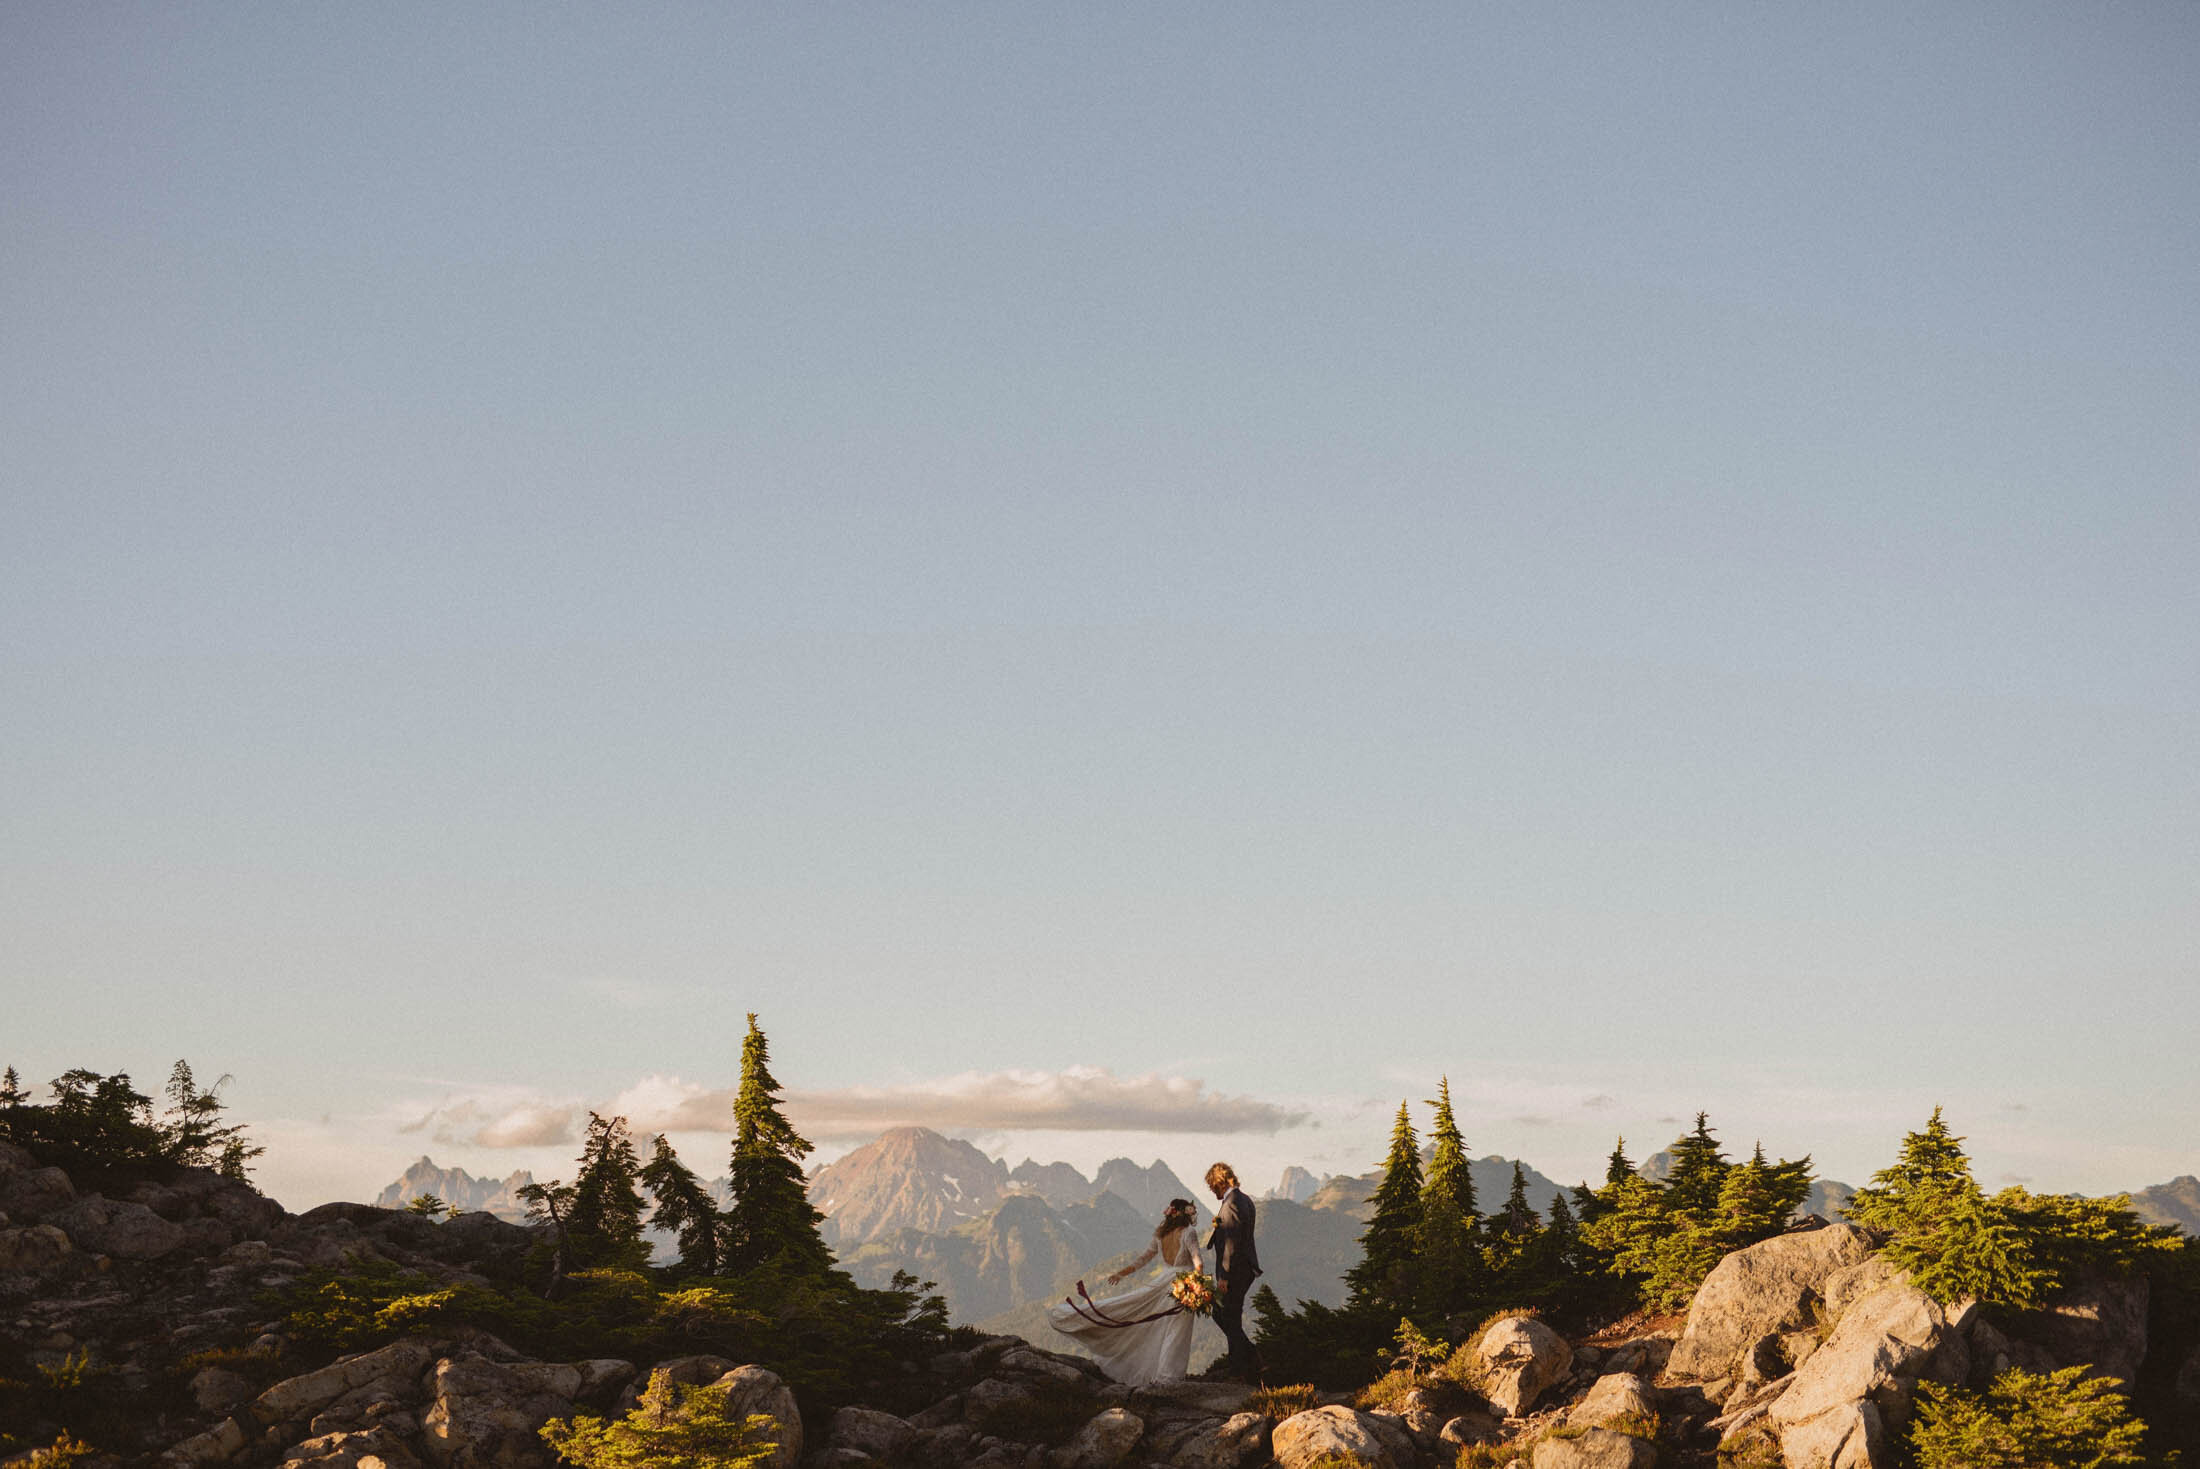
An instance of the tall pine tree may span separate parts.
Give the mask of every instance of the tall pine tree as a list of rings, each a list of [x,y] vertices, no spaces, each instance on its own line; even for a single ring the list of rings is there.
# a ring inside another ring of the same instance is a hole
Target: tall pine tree
[[[1475,1237],[1477,1217],[1472,1179],[1465,1143],[1455,1119],[1446,1078],[1441,1079],[1431,1132],[1432,1151],[1421,1193],[1416,1242],[1419,1263],[1415,1306],[1425,1319],[1433,1320],[1464,1310],[1479,1286],[1480,1258]]]
[[[741,1079],[734,1106],[735,1130],[730,1169],[731,1200],[725,1215],[721,1267],[741,1271],[774,1261],[799,1271],[825,1271],[833,1268],[833,1259],[818,1231],[822,1216],[809,1202],[800,1162],[813,1149],[782,1116],[777,1099],[782,1087],[770,1073],[768,1043],[751,1012],[743,1048]]]
[[[647,1262],[649,1251],[642,1237],[643,1200],[638,1186],[640,1166],[624,1116],[608,1119],[591,1111],[567,1221],[573,1267],[638,1268]]]
[[[663,1133],[656,1135],[651,1160],[640,1169],[640,1180],[657,1204],[651,1222],[655,1227],[673,1233],[677,1238],[682,1268],[704,1275],[717,1273],[721,1220],[711,1196],[697,1175],[680,1161]]]
[[[1352,1307],[1366,1307],[1383,1316],[1399,1315],[1410,1304],[1423,1181],[1418,1145],[1406,1103],[1400,1102],[1382,1179],[1373,1198],[1373,1215],[1361,1238],[1362,1260],[1346,1274]]]
[[[1674,1212],[1688,1214],[1700,1222],[1709,1220],[1716,1214],[1719,1196],[1730,1167],[1707,1123],[1707,1113],[1698,1112],[1694,1129],[1671,1146],[1672,1164],[1665,1186],[1667,1207]]]

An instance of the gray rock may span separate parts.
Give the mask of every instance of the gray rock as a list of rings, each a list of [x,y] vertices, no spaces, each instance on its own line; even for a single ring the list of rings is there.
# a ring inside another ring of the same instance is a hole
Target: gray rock
[[[1127,1459],[1145,1432],[1145,1421],[1127,1409],[1118,1407],[1103,1410],[1086,1423],[1068,1445],[1062,1460],[1063,1469],[1112,1469]]]
[[[1614,1373],[1598,1378],[1583,1397],[1567,1411],[1565,1422],[1568,1427],[1600,1427],[1622,1418],[1649,1419],[1656,1411],[1651,1384],[1634,1374]]]
[[[281,1462],[285,1469],[400,1469],[421,1469],[420,1460],[400,1436],[385,1427],[360,1431],[335,1432],[305,1441],[287,1450]]]
[[[1791,1424],[1780,1429],[1779,1441],[1785,1469],[1891,1469],[1895,1461],[1879,1408],[1871,1401],[1844,1402],[1803,1422]]]
[[[1204,1423],[1177,1446],[1169,1461],[1173,1469],[1248,1469],[1271,1458],[1270,1440],[1273,1422],[1264,1415],[1252,1412],[1241,1412],[1219,1422]]]
[[[48,1223],[0,1230],[0,1272],[15,1272],[36,1276],[50,1274],[62,1266],[72,1252],[70,1238],[60,1229]]]
[[[422,1421],[422,1443],[428,1457],[440,1469],[550,1469],[552,1458],[537,1432],[546,1421],[571,1413],[570,1401],[536,1388],[512,1369],[470,1350],[437,1362],[433,1374],[433,1400]]]
[[[238,1420],[232,1418],[224,1420],[213,1427],[173,1446],[162,1457],[162,1463],[175,1466],[198,1466],[225,1463],[244,1451],[253,1438]]]
[[[1897,1281],[1903,1274],[1881,1256],[1873,1255],[1859,1263],[1837,1271],[1828,1277],[1823,1288],[1824,1314],[1827,1322],[1836,1324],[1855,1302]]]
[[[872,1460],[888,1462],[900,1457],[914,1436],[915,1430],[910,1423],[892,1414],[857,1406],[839,1408],[834,1414],[825,1446],[827,1450],[852,1450]]]
[[[141,1204],[112,1200],[96,1194],[84,1196],[52,1216],[52,1222],[63,1230],[79,1249],[129,1260],[152,1260],[168,1254],[186,1241],[185,1231]]]
[[[1481,1391],[1496,1410],[1508,1417],[1522,1417],[1545,1391],[1565,1376],[1571,1364],[1571,1349],[1554,1330],[1531,1318],[1511,1317],[1492,1324],[1475,1346],[1482,1371]]]
[[[2045,1350],[2056,1366],[2087,1365],[2098,1375],[2120,1379],[2125,1385],[2135,1381],[2147,1350],[2147,1327],[2150,1293],[2147,1277],[2115,1278],[2091,1274],[2023,1319],[2022,1336]]]
[[[804,1453],[804,1429],[794,1393],[778,1375],[759,1365],[745,1365],[722,1374],[713,1385],[726,1392],[730,1411],[738,1416],[762,1414],[774,1420],[775,1449],[766,1462],[766,1469],[794,1469]]]
[[[1274,1426],[1271,1449],[1279,1469],[1306,1469],[1326,1459],[1339,1463],[1363,1466],[1367,1469],[1404,1469],[1367,1416],[1343,1405],[1331,1405],[1295,1414]]]
[[[1445,1423],[1439,1434],[1439,1442],[1455,1449],[1499,1442],[1503,1435],[1503,1426],[1500,1420],[1486,1413],[1472,1412],[1455,1416]]]
[[[1823,1298],[1827,1281],[1838,1272],[1860,1264],[1871,1254],[1867,1235],[1853,1226],[1841,1224],[1777,1237],[1731,1253],[1716,1265],[1694,1295],[1680,1341],[1673,1347],[1665,1372],[1678,1381],[1705,1381],[1734,1374],[1744,1349],[1767,1335],[1807,1326],[1812,1308]]]
[[[275,1384],[260,1395],[252,1405],[252,1415],[263,1424],[303,1423],[344,1395],[381,1379],[400,1380],[418,1377],[434,1355],[429,1344],[408,1339]]]
[[[194,1401],[202,1412],[226,1414],[233,1411],[252,1397],[251,1385],[241,1374],[218,1367],[205,1367],[191,1379],[190,1390]]]
[[[1968,1372],[1968,1356],[1961,1337],[1973,1311],[1968,1307],[1951,1312],[1904,1279],[1895,1280],[1848,1306],[1828,1341],[1794,1376],[1786,1391],[1771,1405],[1770,1416],[1786,1443],[1790,1433],[1824,1414],[1841,1413],[1846,1423],[1856,1416],[1845,1411],[1859,1402],[1870,1402],[1883,1415],[1905,1416],[1916,1381],[1923,1376],[1960,1383]],[[1858,1426],[1827,1437],[1830,1430],[1805,1435],[1808,1442],[1853,1442],[1863,1429]]]
[[[1657,1459],[1654,1445],[1643,1439],[1601,1428],[1590,1428],[1577,1437],[1550,1437],[1537,1444],[1530,1460],[1531,1469],[1652,1469]]]
[[[29,1154],[22,1153],[26,1165],[17,1169],[0,1171],[0,1209],[4,1209],[13,1220],[37,1221],[66,1208],[76,1197],[74,1188],[64,1170],[53,1167],[39,1168],[29,1161]]]

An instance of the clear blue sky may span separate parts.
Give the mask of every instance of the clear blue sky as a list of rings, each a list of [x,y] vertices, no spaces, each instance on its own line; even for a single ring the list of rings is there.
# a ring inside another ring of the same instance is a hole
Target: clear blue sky
[[[829,1151],[891,1116],[929,1117],[1015,1157],[1236,1157],[1249,1177],[1373,1166],[1390,1109],[1452,1077],[1471,1144],[1580,1177],[1623,1131],[1640,1157],[1703,1106],[1722,1133],[1860,1180],[1939,1102],[1993,1181],[2102,1192],[2200,1169],[2200,123],[2200,9],[2190,5],[1726,7],[338,7],[12,6],[0,26],[0,1055],[37,1080],[76,1064],[154,1079],[186,1054],[272,1145],[262,1176],[291,1205],[370,1190],[420,1151],[479,1172],[558,1168],[573,1107],[662,1115],[732,1080],[743,1012],[756,1010]]]

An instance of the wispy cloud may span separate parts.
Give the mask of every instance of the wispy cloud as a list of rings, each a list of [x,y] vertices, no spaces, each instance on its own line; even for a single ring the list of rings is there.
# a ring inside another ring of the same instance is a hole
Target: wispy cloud
[[[866,1137],[896,1125],[919,1125],[949,1130],[1046,1131],[1129,1131],[1155,1133],[1272,1133],[1308,1122],[1310,1114],[1254,1098],[1209,1091],[1200,1079],[1152,1074],[1122,1078],[1103,1068],[1074,1067],[1065,1070],[971,1073],[896,1086],[786,1092],[782,1104],[793,1125],[815,1139]],[[704,1089],[673,1077],[651,1076],[624,1091],[611,1104],[638,1132],[725,1131],[730,1125],[733,1089]]]
[[[515,1098],[492,1096],[459,1098],[441,1103],[417,1119],[398,1128],[400,1133],[425,1133],[440,1145],[497,1148],[520,1148],[562,1145],[576,1136],[575,1120],[580,1109],[570,1103],[528,1096]]]

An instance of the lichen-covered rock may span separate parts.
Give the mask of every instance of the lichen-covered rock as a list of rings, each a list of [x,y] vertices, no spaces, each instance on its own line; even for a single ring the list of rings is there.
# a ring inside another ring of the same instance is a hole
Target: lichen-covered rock
[[[825,1446],[828,1451],[851,1450],[869,1459],[884,1463],[898,1458],[914,1436],[915,1430],[907,1421],[891,1414],[857,1405],[838,1409],[833,1417]]]
[[[1471,1412],[1454,1416],[1444,1424],[1438,1435],[1440,1443],[1455,1449],[1499,1442],[1503,1435],[1502,1422],[1486,1413]]]
[[[571,1402],[536,1388],[512,1369],[470,1350],[438,1361],[433,1373],[433,1401],[424,1418],[422,1441],[428,1458],[440,1469],[548,1469],[553,1460],[537,1433],[545,1422],[571,1413]]]
[[[1742,1352],[1762,1337],[1803,1326],[1831,1276],[1864,1261],[1871,1254],[1867,1236],[1853,1225],[1840,1224],[1779,1236],[1728,1254],[1711,1271],[1693,1297],[1681,1338],[1672,1351],[1665,1371],[1673,1380],[1701,1382],[1734,1375]]]
[[[1204,1422],[1179,1444],[1168,1462],[1174,1469],[1245,1469],[1271,1458],[1270,1439],[1273,1423],[1266,1415],[1249,1411],[1235,1414],[1219,1422]]]
[[[132,1260],[153,1260],[164,1256],[185,1242],[186,1231],[140,1204],[114,1200],[96,1194],[84,1196],[52,1215],[51,1222],[63,1230],[80,1250]]]
[[[1086,1423],[1068,1445],[1062,1459],[1064,1469],[1112,1469],[1127,1459],[1145,1432],[1144,1419],[1124,1408],[1116,1407],[1103,1410]]]
[[[261,1394],[252,1405],[252,1415],[264,1424],[303,1423],[342,1396],[376,1381],[415,1378],[424,1370],[434,1354],[430,1344],[407,1339],[277,1383]]]
[[[11,1167],[0,1167],[0,1208],[16,1221],[37,1221],[65,1208],[76,1198],[76,1192],[66,1173],[58,1167],[38,1167],[27,1152],[15,1149],[22,1163]]]
[[[190,1383],[190,1390],[194,1401],[201,1411],[209,1413],[229,1413],[253,1397],[250,1384],[242,1375],[224,1368],[209,1366],[196,1373]]]
[[[1847,1404],[1868,1400],[1884,1411],[1905,1412],[1917,1379],[1924,1376],[1960,1382],[1967,1373],[1968,1359],[1960,1333],[1969,1316],[1968,1309],[1954,1314],[1904,1279],[1885,1286],[1849,1306],[1824,1346],[1796,1373],[1787,1389],[1771,1407],[1771,1418],[1783,1426],[1799,1424]]]
[[[1803,1422],[1786,1425],[1778,1433],[1784,1469],[1890,1469],[1894,1462],[1880,1409],[1870,1401],[1844,1402]]]
[[[244,1426],[234,1418],[223,1420],[213,1427],[176,1444],[162,1456],[162,1463],[181,1469],[228,1462],[242,1452],[253,1441]]]
[[[1271,1449],[1279,1469],[1306,1469],[1322,1461],[1360,1466],[1364,1469],[1403,1469],[1367,1415],[1341,1405],[1331,1405],[1295,1414],[1274,1426]]]
[[[1507,1417],[1523,1416],[1547,1389],[1565,1376],[1571,1364],[1572,1350],[1557,1332],[1530,1317],[1510,1317],[1492,1324],[1475,1345],[1482,1372],[1481,1390],[1492,1406]]]
[[[1654,1444],[1643,1439],[1601,1428],[1590,1428],[1576,1436],[1546,1438],[1535,1446],[1530,1461],[1531,1469],[1652,1469],[1657,1459]]]
[[[64,1264],[72,1252],[71,1239],[60,1229],[48,1223],[0,1230],[0,1273],[13,1272],[34,1275],[50,1274]]]
[[[2147,1350],[2147,1327],[2150,1296],[2149,1280],[2143,1275],[2119,1279],[2091,1273],[2023,1319],[2022,1336],[2042,1347],[2057,1366],[2089,1365],[2097,1375],[2117,1378],[2127,1385],[2135,1381]]]
[[[1652,1388],[1648,1382],[1634,1374],[1614,1373],[1599,1377],[1584,1395],[1567,1411],[1565,1422],[1568,1427],[1600,1427],[1622,1419],[1648,1420],[1656,1412]]]
[[[283,1469],[421,1469],[420,1459],[400,1436],[384,1427],[365,1430],[337,1432],[317,1437],[294,1446],[286,1452],[281,1462]]]
[[[736,1367],[718,1377],[713,1385],[725,1391],[730,1410],[737,1416],[762,1414],[774,1420],[775,1450],[765,1462],[767,1469],[794,1469],[804,1453],[804,1429],[794,1393],[777,1374],[757,1364]]]

